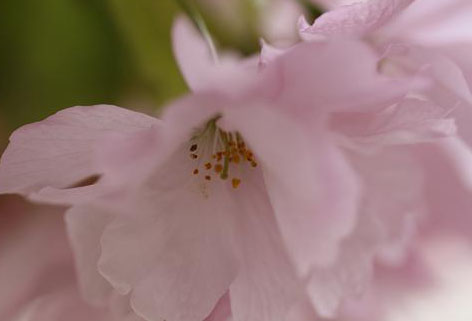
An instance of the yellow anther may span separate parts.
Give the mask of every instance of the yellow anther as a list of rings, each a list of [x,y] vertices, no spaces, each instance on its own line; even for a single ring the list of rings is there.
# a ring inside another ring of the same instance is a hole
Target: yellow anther
[[[234,189],[238,188],[241,182],[241,180],[237,178],[233,178],[232,181],[232,186]]]
[[[240,159],[239,155],[235,154],[236,155],[233,155],[232,159],[235,164],[239,164],[240,163]]]

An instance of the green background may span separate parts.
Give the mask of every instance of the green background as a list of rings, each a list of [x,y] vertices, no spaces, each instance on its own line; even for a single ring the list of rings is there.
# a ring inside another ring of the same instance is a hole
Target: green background
[[[150,113],[156,111],[168,101],[188,91],[174,61],[171,48],[170,29],[176,15],[183,12],[179,3],[195,5],[194,0],[0,0],[0,152],[6,145],[9,136],[13,130],[24,124],[41,120],[61,109],[77,105],[113,104]],[[257,0],[231,0],[240,2],[237,13],[238,26],[228,24],[224,16],[202,6],[196,9],[202,16],[219,47],[235,49],[245,56],[259,50],[257,26],[258,14],[264,14],[255,4]]]

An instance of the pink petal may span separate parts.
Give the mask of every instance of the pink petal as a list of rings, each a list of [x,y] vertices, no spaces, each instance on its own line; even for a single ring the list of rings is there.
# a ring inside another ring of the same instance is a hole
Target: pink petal
[[[241,261],[239,273],[230,288],[230,295],[234,321],[244,320],[251,321],[285,321],[296,301],[303,296],[303,284],[296,276],[296,272],[287,255],[273,212],[270,202],[267,197],[262,176],[253,174],[243,177],[240,195],[236,201],[239,209],[236,214],[234,225],[238,231],[236,242],[238,259]]]
[[[320,130],[321,125],[311,124],[314,128],[309,129],[280,113],[275,112],[264,106],[248,106],[235,110],[228,110],[226,114],[228,120],[237,128],[261,161],[267,188],[283,238],[287,245],[291,256],[295,260],[298,271],[304,276],[314,265],[327,265],[335,259],[337,243],[352,230],[356,217],[358,195],[358,185],[354,174],[339,151],[332,144],[329,137]]]
[[[222,296],[211,313],[204,321],[227,321],[231,320],[231,307],[229,293],[228,291],[226,294]]]
[[[318,40],[323,37],[344,36],[350,36],[361,37],[380,28],[401,12],[415,0],[368,0],[346,5],[340,6],[324,14],[315,20],[314,24],[310,26],[305,23],[300,23],[300,36],[306,40]]]
[[[174,24],[173,31],[173,44],[174,54],[181,71],[190,89],[195,92],[200,91],[218,89],[230,93],[235,92],[237,88],[246,88],[248,82],[252,83],[257,70],[257,59],[253,58],[242,59],[235,55],[218,55],[212,44],[211,39],[205,39],[196,29],[190,20],[183,17],[178,17]]]
[[[299,113],[301,118],[307,118],[308,113],[315,114],[318,118],[321,111],[335,111],[344,110],[359,111],[378,110],[395,102],[409,91],[413,89],[424,88],[425,84],[417,79],[407,78],[400,80],[388,79],[377,72],[379,56],[368,47],[358,42],[346,41],[330,41],[326,43],[305,43],[296,46],[267,66],[263,71],[264,89],[269,99],[273,100],[274,105],[284,107],[291,113]]]
[[[268,63],[273,61],[278,57],[285,53],[287,51],[286,50],[274,47],[267,43],[265,40],[261,39],[260,41],[261,45],[261,50],[259,60],[259,65],[264,66]]]
[[[428,98],[432,99],[438,104],[447,108],[454,108],[458,102],[463,101],[467,103],[472,103],[472,94],[464,74],[460,67],[451,59],[437,50],[427,50],[421,47],[409,46],[404,46],[405,51],[400,54],[386,55],[387,59],[390,58],[399,63],[402,67],[410,72],[419,74],[432,80],[433,82],[430,87],[426,88],[425,92]]]
[[[76,288],[72,287],[66,288],[39,296],[22,308],[21,311],[14,320],[23,321],[61,321],[65,320],[76,321],[114,321],[115,319],[110,315],[108,313],[106,309],[100,309],[92,307],[83,302],[78,295]]]
[[[150,170],[156,165],[154,156],[158,153],[163,153],[165,148],[162,143],[162,133],[164,125],[159,119],[155,119],[155,124],[149,128],[136,131],[132,133],[117,135],[111,135],[97,142],[94,158],[97,167],[103,175],[99,181],[93,187],[98,191],[108,191],[114,187],[132,184],[132,181],[137,181],[148,175]]]
[[[0,225],[0,281],[2,285],[0,289],[0,320],[7,320],[48,321],[77,320],[103,321],[112,320],[106,308],[98,308],[88,305],[80,296],[77,289],[71,253],[68,245],[63,218],[63,209],[59,208],[33,205],[24,201],[17,197],[7,196],[0,196],[0,210],[2,214]]]
[[[349,153],[351,161],[364,187],[364,191],[359,212],[359,218],[353,232],[340,245],[340,251],[335,263],[328,267],[315,269],[312,274],[308,288],[311,300],[320,315],[326,317],[335,317],[340,306],[345,300],[353,298],[363,293],[371,282],[373,264],[376,257],[382,257],[387,261],[396,263],[404,258],[407,249],[412,236],[416,229],[416,223],[423,213],[424,205],[422,194],[422,180],[420,164],[415,162],[415,157],[406,149],[392,147],[376,153],[363,156]]]
[[[337,113],[333,115],[332,122],[333,129],[344,136],[348,145],[355,144],[354,148],[369,150],[378,149],[388,145],[413,144],[430,141],[455,134],[456,130],[454,119],[447,117],[451,110],[445,110],[431,102],[414,98],[406,98],[399,103],[379,112],[363,113]]]
[[[107,191],[106,187],[101,183],[80,187],[75,188],[61,189],[49,187],[42,188],[38,192],[34,192],[29,195],[28,199],[34,202],[44,203],[48,204],[68,206],[78,204],[82,204],[94,199],[103,194]]]
[[[28,203],[18,197],[0,195],[0,285],[0,320],[9,320],[9,316],[30,300],[45,287],[60,284],[70,275],[71,267],[71,257],[69,250],[62,220],[62,209],[50,207],[39,207]]]
[[[231,237],[231,226],[227,216],[232,202],[223,190],[213,189],[209,190],[209,198],[205,197],[206,192],[195,185],[192,174],[193,164],[188,159],[187,148],[179,150],[154,173],[142,187],[128,193],[126,204],[120,206],[119,215],[105,230],[101,239],[102,251],[99,263],[99,270],[115,288],[122,293],[131,293],[131,300],[133,308],[138,314],[148,319],[185,320],[202,320],[209,315],[221,297],[227,290],[235,274],[236,265],[229,241]]]
[[[472,47],[468,45],[457,45],[453,46],[449,46],[441,48],[441,52],[452,59],[460,68],[469,88],[469,93],[472,89],[472,62],[470,59],[470,51]],[[454,110],[453,115],[458,125],[459,135],[472,147],[472,126],[469,125],[472,120],[472,106],[463,104]]]
[[[88,206],[75,206],[68,210],[66,214],[66,220],[69,237],[71,245],[74,255],[80,290],[82,294],[87,301],[96,305],[105,304],[112,292],[112,288],[104,278],[99,273],[97,266],[97,262],[101,254],[100,241],[103,231],[112,218],[111,214],[101,211],[96,208]]]
[[[412,5],[382,31],[384,36],[422,45],[435,46],[440,46],[461,43],[467,43],[472,41],[472,34],[470,31],[472,27],[472,3],[467,0],[416,0]]]
[[[92,107],[74,107],[59,112],[43,121],[25,126],[14,132],[10,139],[10,143],[1,160],[0,173],[0,192],[17,193],[27,194],[45,187],[64,188],[69,187],[92,175],[99,174],[93,160],[93,152],[97,141],[103,137],[112,133],[130,133],[150,126],[156,121],[148,116],[112,106],[101,105]]]
[[[426,180],[425,185],[427,196],[429,214],[428,221],[429,224],[428,229],[431,233],[443,233],[448,231],[456,234],[463,233],[467,236],[470,236],[470,230],[472,223],[470,212],[472,208],[472,152],[470,147],[465,144],[458,138],[451,138],[435,144],[427,145],[417,151],[421,158],[426,174],[425,173]]]
[[[216,64],[215,59],[218,57],[212,57],[211,49],[208,44],[189,19],[181,16],[176,19],[173,27],[172,34],[174,54],[181,71],[189,87],[194,91],[201,89],[207,81],[208,73],[214,69]]]
[[[389,316],[391,311],[403,311],[404,307],[401,301],[411,300],[411,295],[426,293],[435,287],[435,279],[432,274],[431,267],[427,265],[421,251],[425,248],[415,250],[401,266],[395,267],[385,267],[377,265],[374,277],[365,292],[346,301],[342,307],[337,320],[342,321],[373,321],[384,320]]]

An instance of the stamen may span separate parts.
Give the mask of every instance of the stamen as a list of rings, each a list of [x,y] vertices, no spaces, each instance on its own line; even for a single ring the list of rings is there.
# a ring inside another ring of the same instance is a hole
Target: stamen
[[[210,175],[213,171],[222,180],[227,180],[232,172],[235,170],[240,171],[244,168],[254,168],[258,166],[253,153],[246,145],[241,135],[237,132],[227,132],[219,128],[216,123],[219,118],[219,116],[208,121],[206,125],[191,138],[191,143],[189,147],[190,157],[195,160],[198,159],[196,168],[193,171],[193,175],[198,175],[202,169],[208,171],[206,175],[203,175],[203,179],[207,181],[212,181],[212,176]],[[231,184],[234,189],[238,188],[242,181],[240,178],[232,177]]]
[[[234,154],[232,158],[232,159],[235,164],[239,164],[240,163],[240,159],[239,155],[235,154]]]
[[[237,178],[233,178],[232,181],[232,186],[234,189],[238,188],[241,182],[241,180]]]

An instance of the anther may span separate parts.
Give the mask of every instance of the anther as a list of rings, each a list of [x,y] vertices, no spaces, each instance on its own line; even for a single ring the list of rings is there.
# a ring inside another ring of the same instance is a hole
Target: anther
[[[241,180],[237,178],[233,178],[232,181],[232,186],[234,189],[238,188],[239,184],[240,186]]]
[[[196,154],[192,154],[189,156],[193,159],[197,159],[198,157],[198,155]]]
[[[208,162],[208,163],[205,164],[205,168],[208,170],[210,170],[212,168],[212,164]]]
[[[194,175],[198,175],[199,171],[198,169],[194,169],[193,172]]]
[[[207,175],[206,174],[205,178],[208,182],[209,181],[211,180],[211,176]]]
[[[240,159],[239,155],[235,154],[234,156],[233,154],[233,161],[235,164],[239,164],[240,163]]]
[[[197,150],[198,146],[197,144],[193,144],[192,146],[191,144],[190,150],[191,152],[195,152]]]
[[[215,172],[217,173],[221,173],[222,169],[223,171],[223,166],[220,164],[216,164],[214,167]]]

